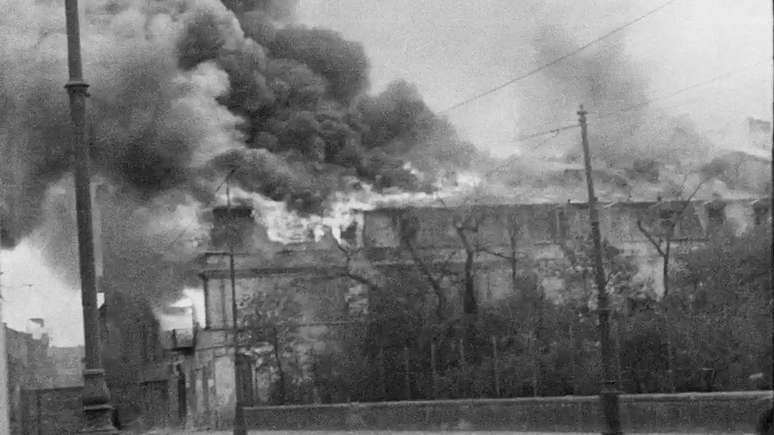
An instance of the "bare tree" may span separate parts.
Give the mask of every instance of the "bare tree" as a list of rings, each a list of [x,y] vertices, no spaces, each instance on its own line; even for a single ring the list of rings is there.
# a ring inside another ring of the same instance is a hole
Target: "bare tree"
[[[436,309],[436,315],[438,320],[442,322],[448,320],[448,302],[446,293],[443,287],[443,280],[451,274],[449,267],[451,262],[456,255],[456,252],[451,252],[438,267],[434,267],[433,260],[427,260],[422,257],[416,246],[416,241],[420,228],[419,218],[414,213],[408,212],[400,219],[400,229],[399,233],[401,242],[408,252],[421,275],[425,278],[433,292],[437,300]]]
[[[287,401],[287,376],[286,353],[292,353],[296,343],[300,338],[296,332],[294,324],[299,322],[301,318],[301,305],[297,299],[295,288],[297,283],[293,282],[281,291],[277,283],[272,291],[254,294],[246,303],[248,308],[245,317],[244,339],[252,348],[267,343],[272,347],[271,352],[278,378],[275,400],[282,405]]]
[[[658,218],[661,227],[658,235],[654,236],[654,232],[646,229],[643,225],[641,219],[637,220],[638,229],[654,247],[662,260],[662,277],[663,289],[662,302],[669,296],[670,286],[670,265],[671,249],[676,227],[682,219],[692,200],[703,184],[703,179],[696,187],[687,200],[683,201],[682,207],[677,211],[670,208],[661,208]],[[670,392],[675,392],[676,388],[674,376],[673,346],[670,331],[668,306],[665,302],[660,305],[664,319],[665,333],[665,341],[667,353],[667,373]]]

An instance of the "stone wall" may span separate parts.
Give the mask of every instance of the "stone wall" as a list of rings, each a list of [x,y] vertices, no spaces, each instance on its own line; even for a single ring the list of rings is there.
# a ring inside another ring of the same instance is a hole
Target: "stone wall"
[[[603,429],[600,405],[597,396],[573,397],[460,400],[273,407],[254,407],[245,409],[244,417],[247,429],[277,430],[405,430],[534,431],[565,431],[598,432]],[[629,432],[722,433],[751,433],[762,411],[771,405],[771,392],[730,392],[726,393],[697,393],[664,395],[622,395],[620,399],[623,430]]]

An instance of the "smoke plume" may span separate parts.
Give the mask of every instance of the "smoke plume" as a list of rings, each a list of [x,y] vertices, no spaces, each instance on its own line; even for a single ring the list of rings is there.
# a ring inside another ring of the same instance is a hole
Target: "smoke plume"
[[[376,190],[430,191],[443,172],[466,167],[476,153],[474,146],[459,139],[449,124],[430,111],[410,83],[395,83],[379,95],[367,95],[369,66],[363,47],[331,31],[292,24],[295,3],[277,0],[229,1],[202,0],[146,1],[89,0],[82,3],[81,33],[86,81],[91,85],[87,109],[93,174],[102,186],[95,197],[100,216],[99,229],[109,287],[157,300],[176,296],[193,274],[186,266],[207,241],[202,229],[207,210],[223,194],[216,191],[230,172],[234,190],[284,204],[287,209],[302,215],[324,214],[332,196],[351,187],[342,180],[362,180]],[[8,109],[0,114],[0,146],[5,157],[0,170],[3,181],[2,244],[8,249],[27,236],[46,248],[50,264],[75,286],[75,231],[70,170],[69,110],[63,84],[67,78],[64,12],[61,2],[49,0],[6,4],[0,22],[0,46],[5,59],[16,59],[0,71],[0,99]]]
[[[532,79],[535,86],[519,86],[519,124],[527,127],[521,132],[525,134],[578,123],[571,110],[582,103],[587,111],[588,137],[596,171],[595,176],[602,200],[655,200],[659,197],[669,198],[686,197],[697,186],[704,183],[697,196],[707,198],[720,192],[724,196],[741,195],[745,192],[734,192],[717,179],[706,182],[708,171],[701,169],[717,152],[717,145],[700,133],[690,120],[651,103],[654,97],[647,75],[648,68],[629,56],[624,41],[614,37],[577,52],[583,42],[569,32],[567,22],[546,23],[538,30],[532,44],[535,51],[533,62],[537,65],[547,64],[569,53],[576,53],[545,69]],[[507,186],[500,191],[515,191],[520,200],[538,197],[549,201],[584,200],[587,195],[574,184],[582,179],[582,153],[579,130],[568,130],[536,137],[523,143],[524,157],[515,159],[501,170],[490,174],[489,181]],[[552,8],[545,5],[543,17],[560,17],[564,14],[544,13]]]

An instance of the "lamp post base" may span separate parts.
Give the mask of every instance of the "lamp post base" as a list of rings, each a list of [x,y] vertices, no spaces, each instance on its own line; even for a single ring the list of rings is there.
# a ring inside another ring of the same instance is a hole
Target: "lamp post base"
[[[600,398],[602,405],[606,428],[602,433],[602,435],[622,435],[620,418],[618,413],[619,405],[619,392],[608,383],[603,388],[600,394]]]
[[[83,416],[83,426],[79,434],[102,435],[113,435],[118,434],[118,430],[113,426],[113,408],[110,403],[110,396],[105,379],[104,370],[98,369],[86,369],[84,372],[84,386],[82,392]]]

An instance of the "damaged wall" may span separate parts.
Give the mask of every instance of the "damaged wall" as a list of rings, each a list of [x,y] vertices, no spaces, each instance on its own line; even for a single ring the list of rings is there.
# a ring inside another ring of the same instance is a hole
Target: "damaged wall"
[[[497,278],[510,271],[510,264],[487,253],[491,251],[509,255],[510,249],[509,227],[517,230],[516,244],[521,257],[535,261],[543,289],[555,300],[563,299],[562,293],[569,286],[563,277],[563,270],[568,267],[563,247],[568,240],[586,236],[589,232],[588,209],[584,203],[478,206],[467,207],[401,208],[381,209],[364,212],[362,232],[363,247],[378,262],[386,257],[382,250],[400,251],[402,224],[408,216],[413,216],[419,223],[415,238],[415,246],[442,261],[450,250],[462,250],[462,245],[454,225],[467,221],[474,221],[477,225],[473,235],[478,245],[477,262],[488,267],[478,267],[479,278],[478,293],[481,300],[490,300],[512,293],[509,282]],[[757,201],[752,200],[706,201],[625,202],[600,204],[600,225],[603,238],[613,246],[619,249],[638,266],[637,280],[650,283],[658,295],[662,293],[661,258],[638,227],[637,223],[640,219],[644,227],[656,236],[667,218],[675,221],[672,239],[677,251],[692,244],[699,243],[715,232],[729,230],[738,235],[752,227],[768,221],[770,215],[765,199]],[[465,256],[461,253],[454,257],[458,260]]]

